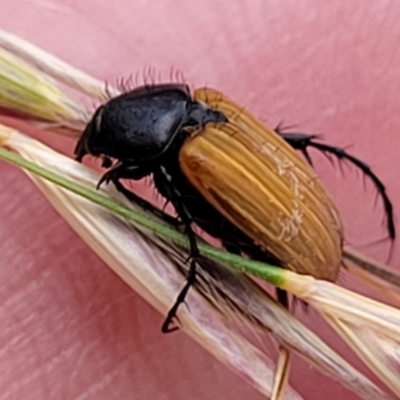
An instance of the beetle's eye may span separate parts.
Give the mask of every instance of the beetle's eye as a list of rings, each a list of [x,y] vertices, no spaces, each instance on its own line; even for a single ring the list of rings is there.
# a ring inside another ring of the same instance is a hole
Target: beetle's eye
[[[95,132],[100,132],[101,128],[102,117],[104,112],[104,106],[102,106],[96,111],[96,115],[94,117],[94,122]]]

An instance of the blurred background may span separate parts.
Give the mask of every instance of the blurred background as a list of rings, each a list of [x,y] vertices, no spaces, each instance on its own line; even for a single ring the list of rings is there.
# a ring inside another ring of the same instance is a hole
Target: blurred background
[[[271,125],[296,126],[291,130],[319,134],[326,143],[343,147],[367,163],[383,181],[394,204],[396,216],[400,206],[399,172],[400,112],[400,4],[395,1],[370,2],[338,0],[334,2],[311,0],[297,2],[289,0],[218,1],[187,2],[183,0],[137,1],[15,0],[1,0],[0,27],[31,41],[70,63],[111,84],[123,78],[143,83],[151,70],[157,81],[170,81],[170,77],[182,74],[190,87],[211,86],[225,93]],[[56,213],[22,172],[1,162],[0,232],[0,399],[150,399],[154,400],[261,399],[261,395],[211,357],[181,331],[171,335],[161,335],[160,328],[163,318],[150,307],[109,270]],[[311,151],[317,172],[330,189],[342,212],[348,244],[384,263],[390,255],[390,242],[383,240],[386,236],[382,204],[372,184],[350,165],[331,162],[321,155]],[[299,360],[295,360],[290,383],[307,399],[354,399],[358,398]],[[338,341],[312,310],[306,314],[299,308],[295,311],[303,321],[318,332],[342,354],[348,356],[348,349]],[[42,134],[41,139],[62,151],[72,155],[73,141]],[[395,243],[389,265],[398,267],[400,259],[400,246]],[[341,283],[354,288],[354,283],[343,274]],[[358,367],[359,361],[349,357]],[[95,104],[86,104],[90,111]]]

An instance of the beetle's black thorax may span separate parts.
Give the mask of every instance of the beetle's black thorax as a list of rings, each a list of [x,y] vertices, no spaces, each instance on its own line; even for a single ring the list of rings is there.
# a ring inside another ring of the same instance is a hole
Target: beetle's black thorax
[[[130,165],[139,167],[152,161],[157,160],[180,141],[179,135],[186,134],[188,129],[200,129],[208,123],[215,123],[227,121],[226,117],[221,113],[208,107],[202,103],[192,99],[188,87],[184,85],[156,85],[158,86],[141,87],[112,99],[97,109],[92,119],[84,131],[74,151],[79,161],[87,154],[113,158]]]

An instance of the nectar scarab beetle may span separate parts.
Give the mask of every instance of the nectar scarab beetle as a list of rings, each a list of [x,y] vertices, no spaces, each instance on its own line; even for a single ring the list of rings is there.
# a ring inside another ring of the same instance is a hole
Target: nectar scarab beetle
[[[160,194],[172,203],[189,239],[191,260],[187,282],[179,294],[165,321],[162,330],[168,332],[176,312],[196,278],[196,259],[199,255],[193,223],[212,236],[221,240],[223,246],[232,253],[247,255],[255,260],[268,262],[322,279],[335,281],[341,264],[343,239],[343,226],[335,204],[307,161],[295,152],[300,149],[309,161],[307,148],[320,146],[313,135],[283,133],[269,128],[259,120],[219,92],[209,89],[197,89],[192,96],[187,86],[170,84],[141,87],[112,99],[98,108],[79,140],[75,152],[79,161],[87,154],[103,157],[105,164],[113,165],[98,183],[111,182],[131,200],[170,222],[177,222],[145,200],[128,190],[120,183],[120,179],[138,180],[151,175],[156,188]],[[389,234],[393,239],[395,234],[391,204],[386,194],[384,186],[365,164],[337,148],[323,145],[320,149],[351,161],[373,180],[384,202],[388,221]]]

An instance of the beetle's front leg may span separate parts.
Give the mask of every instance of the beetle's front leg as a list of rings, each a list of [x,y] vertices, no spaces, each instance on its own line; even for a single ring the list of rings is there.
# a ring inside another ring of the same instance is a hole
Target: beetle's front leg
[[[97,185],[97,190],[104,183],[112,182],[118,191],[122,193],[128,200],[138,205],[145,210],[150,212],[167,223],[176,227],[179,225],[178,220],[157,208],[149,202],[127,189],[125,187],[120,181],[120,179],[128,179],[139,180],[150,174],[149,170],[146,169],[128,165],[122,163],[109,170],[102,176]]]

